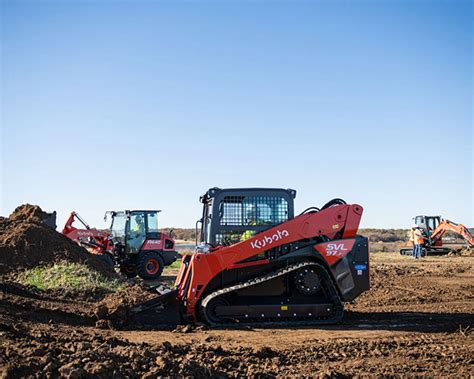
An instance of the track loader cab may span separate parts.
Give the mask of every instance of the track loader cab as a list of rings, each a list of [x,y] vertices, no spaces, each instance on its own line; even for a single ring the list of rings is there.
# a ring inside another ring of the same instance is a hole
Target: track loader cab
[[[294,199],[297,191],[290,189],[256,188],[228,189],[210,188],[200,199],[203,205],[202,225],[200,239],[201,243],[209,244],[213,246],[228,246],[248,239],[254,235],[286,221],[294,218]]]

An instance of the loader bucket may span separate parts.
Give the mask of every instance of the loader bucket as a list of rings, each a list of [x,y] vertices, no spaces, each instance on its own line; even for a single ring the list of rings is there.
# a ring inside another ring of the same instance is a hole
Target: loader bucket
[[[44,225],[54,230],[55,230],[57,226],[56,223],[56,211],[46,214],[49,215],[45,218],[43,220]]]
[[[135,306],[128,311],[127,320],[127,325],[139,326],[145,329],[173,329],[183,323],[182,320],[181,304],[177,298],[176,299],[177,290],[173,289],[160,294],[155,298],[139,304]]]

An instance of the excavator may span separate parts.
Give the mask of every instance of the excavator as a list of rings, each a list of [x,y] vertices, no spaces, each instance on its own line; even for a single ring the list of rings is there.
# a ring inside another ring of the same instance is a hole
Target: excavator
[[[183,256],[182,263],[173,288],[156,287],[157,296],[130,309],[128,315],[130,322],[138,322],[151,328],[159,326],[175,326],[179,324],[200,322],[216,327],[234,324],[247,325],[263,324],[306,325],[337,323],[343,319],[343,302],[353,300],[370,288],[368,238],[356,234],[364,210],[359,204],[348,204],[340,199],[333,199],[320,208],[312,207],[295,216],[294,211],[295,189],[264,188],[222,189],[216,187],[209,190],[199,199],[203,206],[202,218],[196,223],[196,232],[200,223],[200,240],[193,254]]]
[[[447,232],[452,232],[462,237],[470,248],[474,248],[474,238],[468,228],[461,224],[456,223],[438,216],[419,215],[414,218],[416,225],[421,229],[424,238],[423,251],[423,255],[444,255],[455,251],[455,250],[443,244],[443,236]],[[412,248],[404,248],[400,250],[400,255],[412,255]]]

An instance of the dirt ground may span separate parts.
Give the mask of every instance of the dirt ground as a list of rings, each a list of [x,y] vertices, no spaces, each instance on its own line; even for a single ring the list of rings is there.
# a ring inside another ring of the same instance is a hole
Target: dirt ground
[[[121,330],[111,329],[101,317],[97,297],[89,294],[66,295],[54,292],[40,293],[10,282],[0,282],[0,372],[5,377],[35,376],[40,377],[147,377],[184,375],[233,377],[246,375],[264,377],[296,375],[327,376],[377,375],[392,376],[474,376],[473,363],[474,340],[471,331],[474,312],[474,256],[429,257],[419,261],[393,253],[378,253],[371,256],[372,289],[351,304],[346,304],[346,315],[343,323],[328,327],[260,329],[241,328],[210,330],[202,327],[165,331]],[[168,280],[177,272],[169,269],[165,274]]]

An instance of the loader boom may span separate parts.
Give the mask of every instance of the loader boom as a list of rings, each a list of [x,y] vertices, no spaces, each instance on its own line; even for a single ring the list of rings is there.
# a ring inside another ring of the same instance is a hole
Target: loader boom
[[[111,248],[109,241],[110,232],[91,228],[85,220],[76,212],[72,210],[67,220],[63,229],[62,234],[73,240],[90,248],[95,254],[103,254]],[[73,225],[76,219],[84,226],[84,229],[77,228]]]

